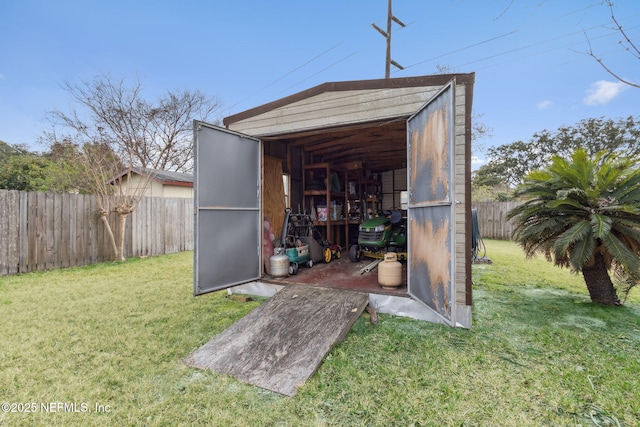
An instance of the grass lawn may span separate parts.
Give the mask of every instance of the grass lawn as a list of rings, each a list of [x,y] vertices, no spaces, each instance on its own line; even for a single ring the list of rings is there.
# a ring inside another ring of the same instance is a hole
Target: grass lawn
[[[426,426],[494,425],[507,426],[640,425],[640,290],[633,289],[625,307],[611,308],[592,305],[580,277],[554,267],[542,259],[526,260],[512,242],[487,241],[488,254],[494,264],[474,266],[473,328],[466,330],[384,315],[375,327],[362,315],[344,341],[335,347],[294,399],[240,383],[236,379],[186,367],[182,359],[261,303],[229,301],[223,292],[192,298],[192,252],[125,262],[0,278],[0,402],[14,403],[8,408],[19,412],[0,412],[0,425],[153,426]]]

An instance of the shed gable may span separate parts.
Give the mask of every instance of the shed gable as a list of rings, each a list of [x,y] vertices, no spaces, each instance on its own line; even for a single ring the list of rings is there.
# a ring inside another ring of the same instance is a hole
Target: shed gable
[[[399,118],[407,118],[434,96],[443,85],[455,78],[458,85],[473,83],[474,74],[444,74],[431,76],[327,83],[235,115],[225,118],[224,122],[226,127],[232,130],[259,137],[350,125],[391,120]]]
[[[407,117],[413,113],[441,88],[437,87],[419,87],[392,89],[359,90],[336,92],[327,92],[271,110],[256,116],[234,123],[228,126],[233,130],[256,136],[263,136],[354,124],[395,119],[402,117]]]

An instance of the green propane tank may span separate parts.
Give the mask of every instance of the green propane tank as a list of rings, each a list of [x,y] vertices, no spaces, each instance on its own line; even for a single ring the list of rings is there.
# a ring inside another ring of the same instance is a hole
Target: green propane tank
[[[384,257],[383,261],[378,264],[378,283],[385,289],[395,289],[401,285],[402,279],[402,264],[397,259],[397,254],[393,252],[387,252]]]

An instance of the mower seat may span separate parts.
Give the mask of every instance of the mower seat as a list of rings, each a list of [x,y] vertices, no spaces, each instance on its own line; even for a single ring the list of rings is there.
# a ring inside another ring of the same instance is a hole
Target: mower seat
[[[402,225],[402,212],[400,211],[392,211],[391,215],[390,216],[390,221],[393,228],[397,227],[401,225]]]

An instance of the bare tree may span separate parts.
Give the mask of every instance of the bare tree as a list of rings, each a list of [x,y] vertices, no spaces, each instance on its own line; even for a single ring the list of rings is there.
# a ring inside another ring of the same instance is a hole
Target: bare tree
[[[212,116],[219,110],[222,104],[217,98],[208,97],[199,91],[170,91],[153,103],[142,97],[142,84],[137,79],[132,86],[127,86],[124,79],[117,80],[108,75],[102,75],[90,82],[83,81],[79,84],[65,83],[63,87],[82,109],[82,115],[75,110],[68,114],[58,110],[49,113],[57,123],[83,134],[91,133],[93,137],[99,136],[99,140],[110,145],[122,160],[132,166],[162,170],[168,170],[186,172],[192,170],[193,151],[192,142],[192,120],[217,121]]]
[[[616,29],[622,38],[619,42],[620,45],[624,46],[625,50],[637,59],[640,59],[640,50],[633,42],[615,16],[613,6],[613,2],[610,0],[606,0],[606,4],[609,6],[611,17]],[[589,50],[587,53],[599,63],[605,71],[621,82],[628,85],[636,88],[640,88],[640,84],[633,83],[628,80],[623,78],[615,71],[610,68],[602,59],[593,52],[589,38],[587,37],[587,41],[589,45]]]
[[[131,189],[132,179],[129,168],[127,179],[123,179],[121,173],[123,166],[113,151],[106,144],[97,144],[84,143],[76,153],[75,158],[83,176],[88,190],[93,194],[98,208],[98,214],[106,229],[111,243],[116,260],[125,261],[124,252],[124,243],[126,220],[129,214],[134,211],[148,185],[148,181]],[[111,211],[115,212],[120,219],[119,223],[118,240],[116,240],[107,216]]]
[[[138,80],[131,88],[125,85],[124,79],[114,81],[109,75],[103,75],[90,82],[83,82],[77,86],[66,82],[64,87],[82,110],[66,113],[57,110],[49,113],[53,129],[44,134],[43,141],[52,146],[56,144],[75,146],[74,157],[83,179],[84,191],[94,194],[100,217],[106,228],[114,250],[115,259],[124,261],[124,242],[126,221],[148,189],[154,170],[188,171],[192,169],[193,150],[192,143],[192,119],[207,120],[222,105],[217,99],[208,98],[198,91],[169,92],[153,104],[142,98],[142,86]],[[114,235],[108,220],[108,212],[115,212],[119,219],[118,240]],[[65,137],[58,137],[58,127],[64,128]],[[138,174],[133,171],[137,167],[144,168],[146,173]]]

